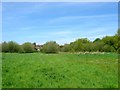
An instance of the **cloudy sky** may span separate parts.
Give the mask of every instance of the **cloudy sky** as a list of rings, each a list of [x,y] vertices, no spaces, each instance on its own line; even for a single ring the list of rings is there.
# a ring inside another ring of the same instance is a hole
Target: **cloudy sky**
[[[89,2],[84,3],[82,2],[74,2],[70,3],[66,2],[55,2],[35,2],[18,2],[14,3],[4,2],[2,8],[2,35],[2,40],[5,41],[15,41],[21,44],[25,42],[35,42],[39,44],[43,44],[47,41],[55,41],[60,44],[68,43],[73,41],[79,38],[87,38],[92,41],[96,38],[101,38],[107,35],[113,35],[116,33],[118,26],[118,7],[118,3],[116,2],[107,2],[101,3],[95,2],[97,3]]]

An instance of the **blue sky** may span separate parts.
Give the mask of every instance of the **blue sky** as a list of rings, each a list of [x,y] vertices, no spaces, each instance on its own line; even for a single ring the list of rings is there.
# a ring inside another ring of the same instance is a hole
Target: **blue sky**
[[[107,35],[113,35],[116,33],[118,26],[118,3],[113,2],[109,3],[107,2],[101,3],[95,2],[97,3],[89,2],[84,3],[82,2],[71,3],[59,2],[41,2],[37,3],[33,2],[25,2],[27,3],[22,2],[17,3],[13,2],[15,3],[3,3],[2,6],[2,41],[15,41],[21,44],[25,42],[35,42],[39,44],[43,44],[48,41],[55,41],[60,44],[63,44],[68,43],[74,41],[79,38],[87,38],[92,41],[96,38],[101,38]]]

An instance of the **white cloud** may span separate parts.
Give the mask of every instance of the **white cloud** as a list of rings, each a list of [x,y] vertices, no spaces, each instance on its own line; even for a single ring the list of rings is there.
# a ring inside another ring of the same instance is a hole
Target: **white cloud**
[[[105,15],[99,15],[85,16],[67,16],[55,18],[48,21],[48,24],[52,24],[64,22],[67,22],[80,19],[84,19],[97,18],[104,18],[108,17],[106,18],[116,16],[117,18],[117,15],[115,14],[107,14]]]
[[[112,28],[110,27],[104,27],[106,26],[102,27],[98,26],[100,27],[93,27],[89,29],[86,33],[86,35],[90,35],[94,34],[92,35],[99,34],[105,32],[110,32],[108,31]]]
[[[99,35],[89,36],[87,38],[92,41],[93,41],[97,38],[100,38],[101,39],[106,36],[112,36],[112,34],[106,34],[108,35],[100,34]]]
[[[77,38],[60,38],[62,39],[57,39],[56,42],[61,45],[68,44],[71,42],[75,41]]]

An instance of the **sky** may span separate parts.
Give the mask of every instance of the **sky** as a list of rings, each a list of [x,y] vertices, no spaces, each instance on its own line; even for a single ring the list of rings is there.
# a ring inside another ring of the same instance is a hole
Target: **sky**
[[[72,42],[80,38],[87,38],[92,41],[96,39],[97,38],[102,38],[106,36],[106,35],[109,36],[113,35],[117,32],[118,26],[118,3],[116,2],[70,2],[22,2],[6,2],[2,3],[2,41],[14,41],[20,44],[24,43],[25,42],[31,42],[31,43],[35,42],[38,44],[43,44],[48,41],[55,41],[59,44],[63,45],[63,44]]]
[[[119,0],[0,0],[3,2],[119,2]]]

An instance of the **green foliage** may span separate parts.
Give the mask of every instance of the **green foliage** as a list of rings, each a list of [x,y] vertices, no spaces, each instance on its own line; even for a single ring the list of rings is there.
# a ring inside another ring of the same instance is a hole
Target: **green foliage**
[[[118,50],[117,50],[120,55],[120,30],[119,28],[117,32],[118,38]]]
[[[100,38],[96,38],[93,42],[93,43],[97,42],[101,40]]]
[[[102,47],[102,51],[107,52],[114,52],[115,51],[113,47],[107,44]]]
[[[31,42],[27,42],[23,44],[21,48],[21,52],[30,53],[34,52],[35,51],[34,48],[33,44],[29,43]],[[22,48],[23,46],[23,50]]]
[[[3,53],[2,59],[3,57],[2,64],[2,88],[118,88],[118,54],[110,53],[103,54],[99,54],[93,55],[95,54],[45,54],[35,53],[21,54],[7,53]]]
[[[102,39],[102,41],[106,44],[104,45],[108,45],[114,48],[114,51],[117,51],[119,47],[118,44],[118,35],[117,34],[113,36],[107,36]],[[112,49],[111,51],[113,51]]]
[[[113,36],[107,36],[103,38],[102,41],[106,44],[110,45],[110,46],[114,45]]]
[[[90,43],[89,39],[85,38],[80,38],[82,39],[78,39],[78,41],[84,44],[89,43]]]
[[[84,43],[83,50],[83,51],[87,51],[90,52],[94,51],[93,43],[86,43],[85,45]]]
[[[119,44],[120,42],[120,38],[119,40],[117,33],[114,37],[113,35],[113,43],[114,41],[113,47],[116,51],[120,48]]]
[[[0,42],[0,52],[2,52],[2,44]]]
[[[63,52],[70,52],[71,48],[69,44],[65,44],[62,49]]]
[[[48,42],[47,42],[43,45],[42,52],[47,53],[58,53],[59,47],[59,46],[56,42],[52,41]]]
[[[19,44],[15,43],[17,42],[9,41],[8,44],[8,52],[14,53],[14,52],[18,53],[19,51]]]
[[[58,53],[59,51],[68,52],[87,52],[85,51],[90,52],[98,51],[101,52],[116,52],[120,53],[120,28],[114,36],[106,36],[103,38],[102,39],[98,38],[97,38],[92,42],[86,38],[77,39],[76,41],[69,43],[71,44],[66,44],[62,46],[60,46],[55,42],[54,41],[46,42],[43,46],[43,48],[40,48],[40,51],[46,53]],[[2,52],[18,52],[23,53],[26,52],[24,53],[34,52],[38,48],[40,47],[36,47],[36,43],[30,44],[32,43],[24,43],[22,46],[17,44],[16,42],[10,41],[11,42],[6,43],[8,42],[3,42],[2,45]]]
[[[2,52],[8,52],[9,50],[8,51],[8,46],[7,42],[3,42],[2,45]]]
[[[77,52],[82,51],[83,47],[83,45],[81,41],[81,39],[79,39],[77,40],[71,44],[71,49],[72,47],[73,51]]]
[[[87,45],[88,47],[88,43],[90,46],[90,41],[86,38],[82,38],[80,39],[79,39],[71,43],[70,42],[71,50],[72,51],[78,52],[83,51],[88,51],[85,49],[88,49]],[[89,47],[89,51],[90,49],[92,47]]]
[[[19,48],[19,53],[25,53],[25,51],[22,45],[20,45]]]
[[[104,42],[100,41],[96,42],[94,44],[94,49],[95,51],[99,51],[102,52],[102,49],[104,45]]]

